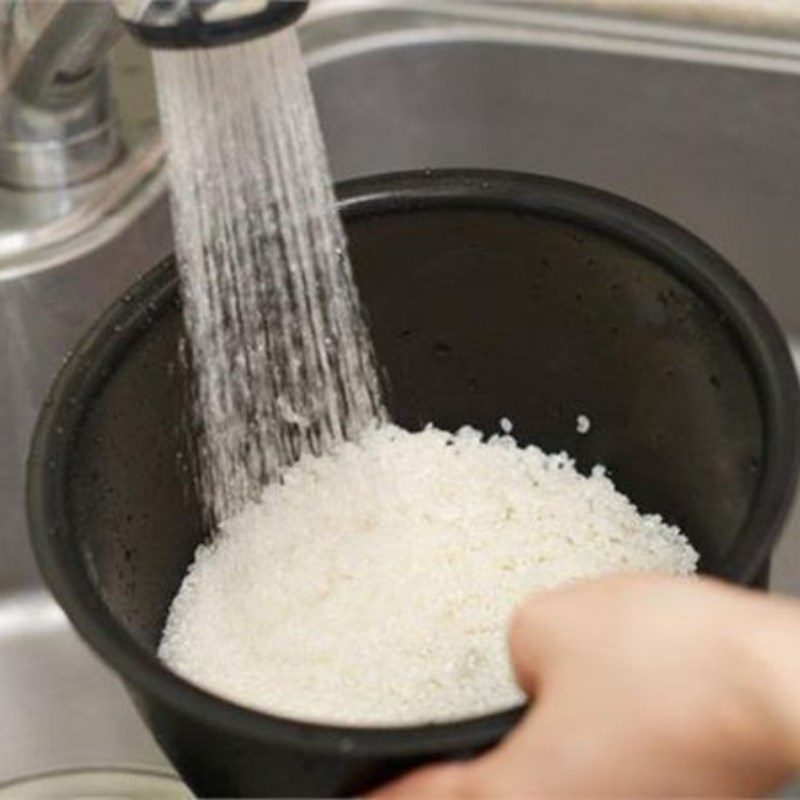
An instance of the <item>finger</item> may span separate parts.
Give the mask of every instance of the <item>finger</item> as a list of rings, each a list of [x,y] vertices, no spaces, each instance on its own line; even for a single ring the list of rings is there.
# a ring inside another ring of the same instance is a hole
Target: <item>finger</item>
[[[449,763],[419,769],[369,795],[369,800],[464,800],[469,796],[467,792],[466,765]]]
[[[419,769],[369,795],[372,800],[463,800],[473,798],[512,796],[520,763],[525,760],[524,747],[517,747],[516,742],[532,724],[528,716],[522,725],[507,738],[505,743],[491,753],[473,762],[443,764]],[[544,641],[547,635],[550,600],[545,596],[531,601],[520,608],[514,616],[510,631],[510,649],[518,681],[525,692],[532,696],[540,686],[539,664],[543,659]]]
[[[517,608],[512,618],[509,629],[509,652],[517,682],[522,690],[532,698],[541,692],[548,661],[554,649],[554,641],[553,620],[559,618],[559,608],[562,604],[561,592],[537,596],[527,601]]]
[[[587,642],[603,634],[587,624],[587,609],[595,608],[598,603],[607,606],[610,600],[619,604],[619,597],[647,585],[650,592],[662,582],[663,578],[643,574],[635,576],[613,576],[609,578],[582,580],[535,595],[518,606],[512,618],[509,633],[509,646],[512,663],[520,687],[530,696],[534,696],[541,691],[546,675],[560,671],[562,661],[571,656],[577,644],[584,650]]]

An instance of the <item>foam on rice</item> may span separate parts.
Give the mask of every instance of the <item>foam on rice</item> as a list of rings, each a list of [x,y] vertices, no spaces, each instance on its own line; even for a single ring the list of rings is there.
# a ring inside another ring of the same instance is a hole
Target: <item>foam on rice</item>
[[[215,693],[243,705],[292,718],[342,724],[399,725],[458,719],[500,710],[523,700],[511,672],[506,641],[507,625],[513,608],[530,593],[585,577],[621,571],[646,570],[685,575],[696,570],[698,556],[681,532],[654,515],[642,515],[614,486],[600,466],[583,477],[566,454],[547,455],[535,447],[519,447],[510,435],[485,438],[475,429],[464,428],[454,435],[431,427],[415,434],[389,424],[367,434],[360,444],[346,443],[330,456],[304,459],[287,473],[284,484],[269,487],[261,500],[227,523],[212,542],[201,547],[171,607],[159,654],[179,674]]]

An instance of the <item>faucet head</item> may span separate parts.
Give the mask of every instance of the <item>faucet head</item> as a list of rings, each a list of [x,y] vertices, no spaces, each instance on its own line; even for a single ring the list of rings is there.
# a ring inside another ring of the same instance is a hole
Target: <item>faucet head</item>
[[[152,47],[173,49],[207,47],[237,43],[282,29],[294,23],[305,12],[309,0],[114,0],[119,15],[131,31],[139,40]]]

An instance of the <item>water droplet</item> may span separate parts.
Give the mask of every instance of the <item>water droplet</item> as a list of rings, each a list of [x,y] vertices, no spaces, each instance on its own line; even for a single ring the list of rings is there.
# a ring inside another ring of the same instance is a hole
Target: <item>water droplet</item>
[[[452,352],[452,347],[445,343],[439,342],[434,343],[434,352],[437,357],[442,358],[449,356]]]

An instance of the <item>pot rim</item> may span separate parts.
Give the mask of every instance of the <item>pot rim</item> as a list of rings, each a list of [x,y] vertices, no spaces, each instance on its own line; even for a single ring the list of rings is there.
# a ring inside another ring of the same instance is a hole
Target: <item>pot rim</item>
[[[83,420],[83,411],[110,375],[106,365],[118,359],[150,326],[154,319],[174,308],[178,290],[173,256],[153,268],[103,314],[79,343],[51,387],[34,431],[27,472],[28,513],[35,554],[45,581],[81,636],[127,683],[181,714],[238,737],[343,758],[412,757],[488,746],[503,736],[524,712],[523,707],[457,722],[392,728],[337,726],[295,721],[252,710],[215,696],[172,672],[116,622],[103,601],[73,540],[67,504],[67,476],[71,442]],[[766,561],[777,538],[793,498],[799,462],[798,431],[800,396],[796,372],[784,337],[766,306],[738,273],[720,255],[688,231],[640,205],[608,193],[560,179],[507,171],[459,169],[392,173],[349,181],[336,188],[344,221],[401,211],[452,208],[495,209],[569,221],[613,237],[649,255],[702,296],[731,328],[755,376],[760,402],[767,455],[748,521],[720,570],[720,576],[750,583]]]

